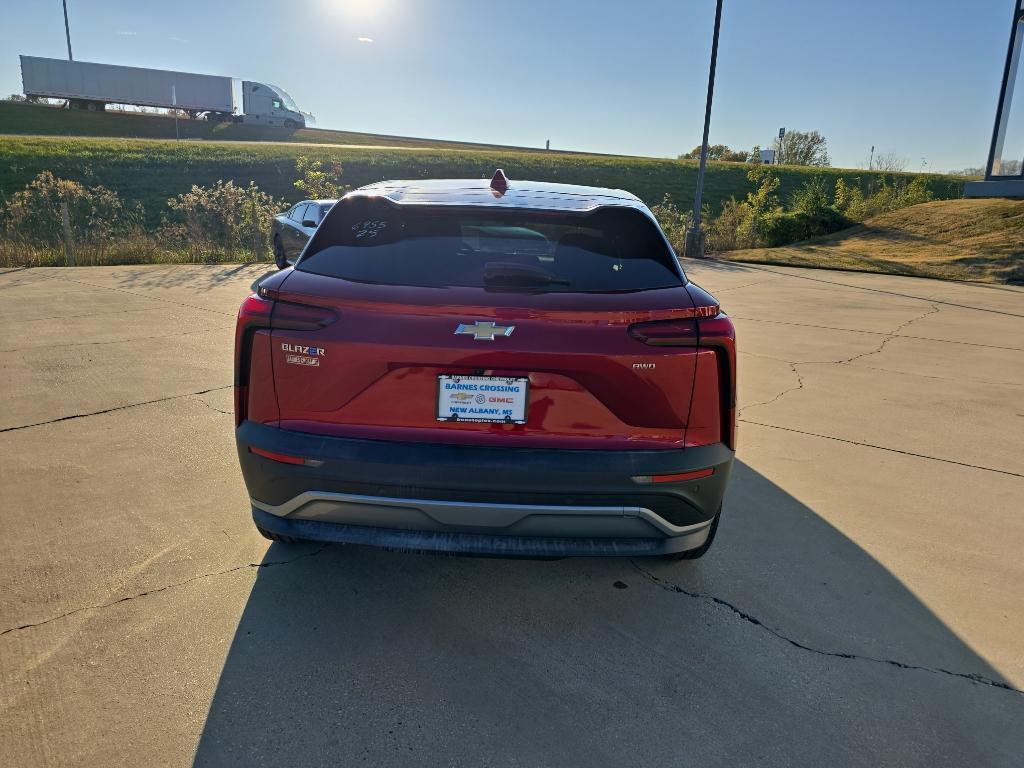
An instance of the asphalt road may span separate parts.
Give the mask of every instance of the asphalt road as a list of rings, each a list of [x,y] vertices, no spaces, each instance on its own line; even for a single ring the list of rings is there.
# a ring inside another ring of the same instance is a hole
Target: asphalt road
[[[740,341],[741,448],[718,539],[710,557],[693,564],[591,559],[538,562],[409,555],[353,547],[268,545],[252,528],[232,441],[231,352],[234,311],[260,269],[253,267],[144,267],[0,272],[0,751],[0,765],[747,766],[1020,766],[1024,744],[1024,290],[844,273],[708,264],[688,267],[692,277],[716,294],[737,322]]]

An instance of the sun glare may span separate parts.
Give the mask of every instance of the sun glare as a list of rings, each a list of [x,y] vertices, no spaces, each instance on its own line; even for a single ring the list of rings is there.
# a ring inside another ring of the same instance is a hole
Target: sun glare
[[[379,22],[386,16],[392,4],[389,0],[323,0],[324,4],[329,8],[332,15],[350,22]]]

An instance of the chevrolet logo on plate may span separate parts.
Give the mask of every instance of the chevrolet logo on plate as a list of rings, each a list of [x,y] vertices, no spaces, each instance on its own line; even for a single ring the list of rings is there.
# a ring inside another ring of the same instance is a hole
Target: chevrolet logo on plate
[[[455,331],[455,335],[471,335],[476,340],[483,340],[492,341],[498,336],[502,336],[507,337],[511,335],[516,326],[500,326],[490,321],[484,322],[476,321],[472,325],[460,324]]]

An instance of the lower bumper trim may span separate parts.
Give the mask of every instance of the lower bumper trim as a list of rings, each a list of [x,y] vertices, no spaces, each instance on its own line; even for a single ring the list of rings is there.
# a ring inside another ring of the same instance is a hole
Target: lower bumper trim
[[[489,528],[491,532],[497,533],[499,528],[509,529],[526,518],[578,520],[579,524],[569,528],[586,527],[587,520],[611,522],[626,520],[642,520],[650,529],[648,535],[678,536],[706,528],[707,522],[677,526],[643,506],[585,506],[464,502],[408,498],[397,498],[318,491],[305,491],[282,505],[272,505],[251,498],[251,506],[276,516],[346,524],[365,525],[367,512],[372,516],[388,512],[416,512],[439,527],[464,528]],[[575,532],[571,530],[554,532],[559,537],[574,536]],[[409,526],[400,524],[395,527],[404,529]],[[375,525],[384,519],[372,519]]]
[[[299,539],[373,546],[399,550],[513,557],[554,558],[580,556],[609,556],[628,557],[670,554],[699,547],[706,541],[711,521],[686,534],[665,538],[567,538],[532,536],[497,535],[457,532],[402,530],[326,522],[315,520],[282,518],[254,507],[252,513],[255,525],[267,531]]]

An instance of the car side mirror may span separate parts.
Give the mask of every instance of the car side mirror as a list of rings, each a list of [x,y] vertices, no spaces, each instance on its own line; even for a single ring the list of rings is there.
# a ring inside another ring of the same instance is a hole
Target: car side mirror
[[[305,219],[302,223],[303,227],[311,228],[315,228],[319,225],[314,221],[309,219]]]

